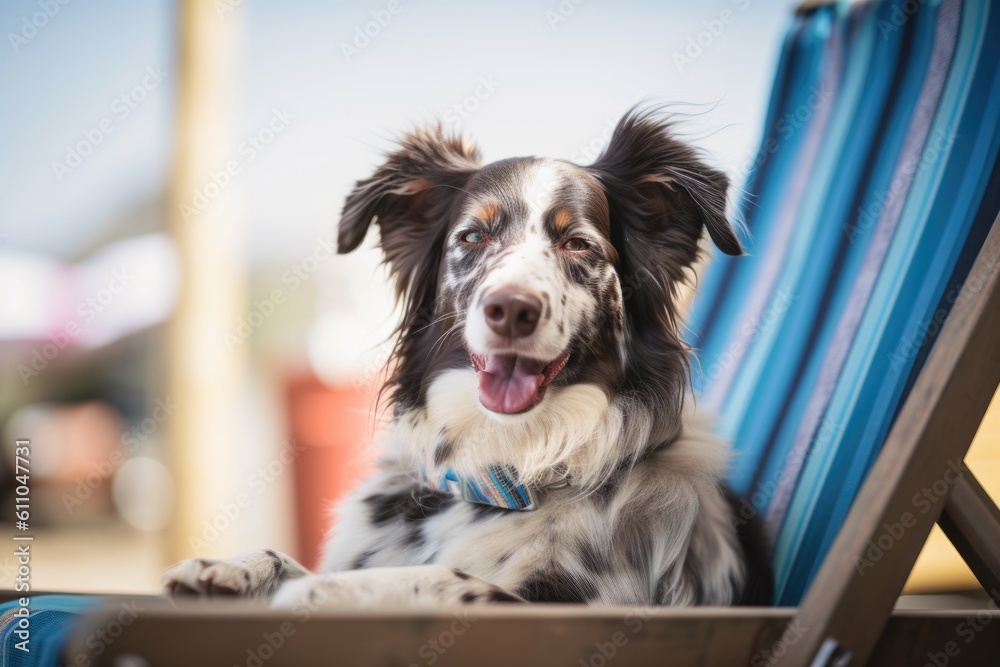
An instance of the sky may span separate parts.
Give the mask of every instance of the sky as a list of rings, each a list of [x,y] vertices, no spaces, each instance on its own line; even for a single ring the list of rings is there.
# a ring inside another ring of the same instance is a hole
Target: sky
[[[234,148],[280,113],[289,119],[286,127],[242,170],[238,186],[246,255],[252,265],[290,262],[335,226],[342,201],[354,181],[369,174],[398,132],[437,118],[477,141],[487,161],[530,153],[589,162],[623,112],[638,102],[686,102],[691,137],[737,179],[758,141],[781,38],[790,23],[793,1],[718,0],[675,2],[549,0],[484,3],[385,0],[328,3],[303,0],[217,0],[236,6],[218,19],[238,22],[240,65],[236,75],[237,102],[231,138]],[[121,217],[161,196],[169,172],[175,86],[176,3],[161,0],[85,2],[70,0],[14,0],[0,4],[0,81],[7,96],[0,110],[4,139],[0,159],[0,248],[26,250],[57,258],[76,258]]]

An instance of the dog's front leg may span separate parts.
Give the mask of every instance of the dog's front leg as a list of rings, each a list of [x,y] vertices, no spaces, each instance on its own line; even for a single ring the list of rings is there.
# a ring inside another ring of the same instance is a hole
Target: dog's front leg
[[[163,577],[163,584],[169,596],[191,595],[201,597],[235,596],[251,598],[269,598],[286,582],[309,575],[308,570],[286,555],[275,551],[262,549],[248,552],[232,558],[220,560],[206,559],[191,559],[179,562],[167,570]]]
[[[329,610],[368,607],[390,607],[396,609],[429,609],[460,605],[512,602],[526,602],[522,598],[488,582],[459,571],[438,566],[375,568],[306,576],[284,584],[273,598],[272,606],[290,609]]]

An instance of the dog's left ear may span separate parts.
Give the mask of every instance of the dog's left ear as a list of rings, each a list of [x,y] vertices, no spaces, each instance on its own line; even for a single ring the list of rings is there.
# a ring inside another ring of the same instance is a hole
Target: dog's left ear
[[[479,153],[475,145],[455,135],[448,134],[440,125],[413,131],[405,136],[371,177],[357,182],[345,202],[338,230],[338,253],[351,252],[360,245],[373,221],[378,225],[385,259],[396,282],[397,296],[420,300],[432,297],[437,268],[436,260],[449,218],[464,193],[464,186],[479,167]],[[411,293],[418,288],[427,294],[415,295]]]
[[[626,257],[642,253],[641,246],[659,248],[671,254],[669,260],[675,270],[692,265],[697,259],[699,242],[705,229],[720,251],[730,255],[743,255],[742,246],[726,214],[728,179],[723,173],[709,167],[701,158],[697,150],[675,137],[669,120],[654,111],[633,110],[625,115],[615,128],[608,147],[589,168],[602,184],[608,199],[614,241]],[[671,278],[676,278],[675,271],[667,269]]]

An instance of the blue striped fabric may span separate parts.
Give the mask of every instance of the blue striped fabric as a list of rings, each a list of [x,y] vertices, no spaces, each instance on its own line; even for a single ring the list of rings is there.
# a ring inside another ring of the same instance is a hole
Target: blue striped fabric
[[[811,21],[798,20],[784,46],[775,90],[767,116],[768,124],[747,187],[751,195],[743,216],[758,244],[764,244],[775,235],[784,236],[784,230],[775,228],[775,218],[760,213],[772,209],[786,194],[783,185],[790,181],[804,139],[803,125],[827,116],[825,99],[833,94],[829,89],[838,82],[824,78],[824,65],[830,60],[827,51],[834,13],[834,8],[825,8],[816,13]],[[751,251],[746,257],[735,259],[722,254],[700,280],[701,298],[688,321],[690,332],[702,334],[697,346],[703,351],[702,362],[706,379],[717,377],[732,367],[731,358],[739,354],[726,336],[737,316],[736,311],[746,298],[750,285],[748,278],[754,274],[761,256]],[[694,379],[700,385],[701,375]]]
[[[945,0],[940,15],[927,11],[915,18],[915,38],[905,42],[902,57],[913,60],[909,66],[897,69],[901,74],[895,99],[883,118],[883,143],[859,202],[857,222],[846,229],[848,240],[856,250],[864,249],[864,256],[848,255],[843,272],[852,280],[831,281],[838,314],[844,298],[843,311],[837,318],[827,317],[815,346],[824,352],[807,359],[801,384],[813,389],[792,395],[788,410],[777,420],[775,441],[764,463],[769,474],[762,474],[763,480],[772,480],[776,470],[780,476],[767,510],[769,533],[775,534],[787,509],[797,475],[813,437],[827,439],[835,427],[822,419],[826,408],[899,220],[914,170],[909,167],[920,162],[955,47],[960,0]],[[898,122],[909,113],[910,123]],[[932,38],[933,48],[923,48]]]
[[[26,647],[28,651],[18,649],[17,644],[23,640],[17,633],[19,621],[23,618],[17,615],[18,600],[0,604],[0,631],[2,638],[0,649],[0,664],[12,667],[56,667],[61,664],[60,657],[66,640],[80,614],[99,605],[105,598],[92,596],[56,595],[40,595],[31,597],[30,611],[28,619],[30,640]]]
[[[725,258],[708,266],[692,315],[690,340],[700,355],[702,405],[720,413],[720,430],[734,440],[737,455],[730,481],[765,519],[773,544],[778,604],[797,604],[831,545],[943,321],[1000,206],[995,167],[1000,150],[1000,39],[1000,11],[985,0],[874,1],[830,5],[796,15],[782,51],[759,161],[748,180],[745,216],[751,233],[750,258]],[[824,107],[804,115],[791,140],[767,152],[767,140],[817,85],[824,92]]]
[[[871,343],[876,356],[878,372],[867,371],[862,382],[856,382],[858,401],[869,409],[844,415],[844,428],[838,432],[844,450],[855,449],[843,476],[843,484],[834,496],[833,517],[843,517],[878,449],[863,444],[883,442],[915,362],[916,352],[951,305],[947,304],[940,317],[935,314],[956,270],[958,257],[969,235],[997,153],[1000,91],[1000,69],[996,65],[1000,50],[1000,40],[996,40],[1000,13],[994,9],[991,16],[977,16],[969,10],[969,19],[978,21],[969,34],[981,33],[983,50],[968,89],[968,100],[962,113],[945,120],[938,134],[932,131],[931,142],[941,137],[953,143],[939,181],[936,196],[926,204],[926,224],[918,241],[894,254],[892,247],[887,262],[909,263],[909,268],[900,268],[895,280],[883,280],[884,290],[877,284],[869,319],[886,327]],[[798,535],[798,541],[809,545],[812,533],[824,536],[814,544],[822,554],[834,537],[828,526]],[[815,569],[815,563],[806,571],[791,572],[792,585],[804,586]],[[912,252],[912,259],[906,257],[907,250]]]
[[[864,160],[886,95],[887,81],[893,70],[877,64],[896,61],[897,40],[878,40],[871,5],[855,5],[844,18],[846,28],[836,35],[846,42],[837,52],[849,54],[838,94],[828,101],[833,115],[824,135],[820,158],[806,172],[806,192],[801,206],[791,214],[779,209],[776,215],[789,217],[795,224],[791,244],[778,268],[767,311],[744,314],[740,322],[759,322],[756,338],[748,350],[725,400],[726,410],[721,423],[725,433],[760,449],[770,433],[770,425],[754,418],[761,412],[773,414],[781,410],[809,341],[809,329],[817,321],[826,282],[820,278],[829,275],[839,247],[847,241],[839,223],[860,172],[859,163]]]

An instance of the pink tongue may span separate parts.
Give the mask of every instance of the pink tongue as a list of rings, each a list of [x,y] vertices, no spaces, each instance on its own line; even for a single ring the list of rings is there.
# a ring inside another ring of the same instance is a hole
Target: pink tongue
[[[509,414],[520,412],[529,407],[537,397],[539,388],[544,380],[545,363],[512,355],[491,355],[486,360],[485,368],[477,373],[479,381],[479,394],[482,405],[493,412]]]

